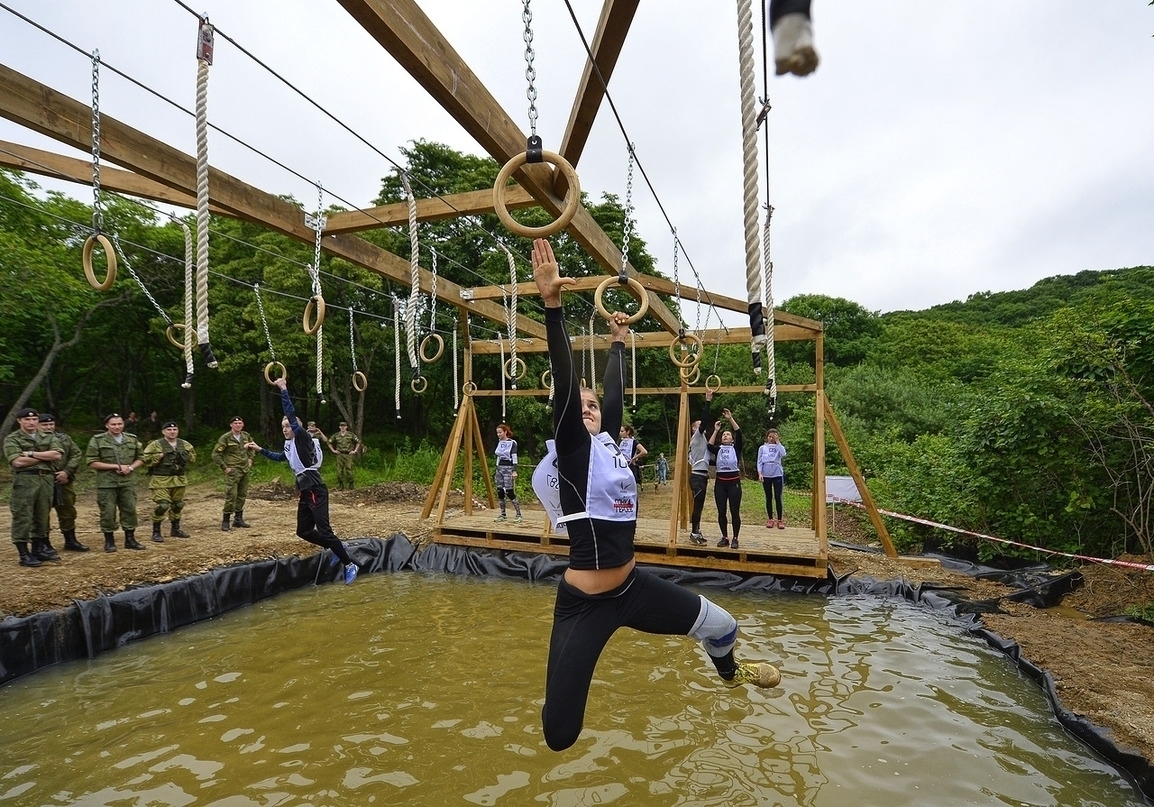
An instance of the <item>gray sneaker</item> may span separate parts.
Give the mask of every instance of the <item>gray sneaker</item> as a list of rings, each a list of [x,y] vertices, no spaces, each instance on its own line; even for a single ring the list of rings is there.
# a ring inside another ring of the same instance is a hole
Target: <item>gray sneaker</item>
[[[703,536],[700,532],[690,532],[689,539],[692,544],[699,545],[704,545],[707,543]]]

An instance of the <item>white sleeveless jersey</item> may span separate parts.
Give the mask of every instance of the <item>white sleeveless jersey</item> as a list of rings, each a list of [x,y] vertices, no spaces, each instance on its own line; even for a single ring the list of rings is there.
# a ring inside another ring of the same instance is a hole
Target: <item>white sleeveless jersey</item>
[[[557,467],[557,455],[554,440],[550,439],[546,441],[547,454],[535,468],[532,478],[532,486],[535,494],[545,509],[553,528],[560,531],[565,529],[565,522],[558,522],[564,516],[560,500],[560,486],[559,473]]]
[[[718,473],[734,473],[738,472],[739,468],[738,458],[736,448],[732,445],[721,445],[718,449],[716,457],[716,469]]]
[[[307,470],[319,470],[323,460],[323,455],[318,438],[312,438],[315,461],[312,465],[305,465],[302,460],[298,455],[296,448],[295,441],[291,439],[285,441],[284,453],[287,461],[294,474],[299,475]]]
[[[621,439],[619,444],[621,453],[625,456],[627,460],[632,458],[635,450],[635,438],[626,437]]]
[[[606,521],[627,522],[636,520],[637,500],[636,480],[628,466],[628,461],[610,435],[604,432],[593,437],[590,446],[589,473],[585,488],[586,511],[564,515],[560,500],[561,483],[554,440],[546,440],[547,454],[535,469],[532,482],[535,495],[540,500],[556,529],[564,529],[565,522],[585,518]]]

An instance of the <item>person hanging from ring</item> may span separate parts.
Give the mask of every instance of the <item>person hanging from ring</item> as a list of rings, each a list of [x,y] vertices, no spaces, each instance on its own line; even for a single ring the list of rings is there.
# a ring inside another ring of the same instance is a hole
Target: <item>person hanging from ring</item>
[[[615,440],[624,413],[626,315],[617,312],[609,321],[612,341],[604,378],[604,409],[593,390],[580,388],[561,302],[561,291],[575,280],[561,276],[551,245],[544,239],[536,239],[532,250],[533,277],[544,303],[547,341],[555,389],[553,450],[542,460],[533,476],[534,490],[555,525],[565,524],[570,542],[569,565],[559,582],[549,652],[542,720],[545,741],[550,749],[560,751],[572,746],[580,736],[594,668],[604,647],[618,627],[628,627],[657,635],[686,635],[699,640],[726,685],[776,686],[781,674],[770,664],[739,662],[734,657],[738,623],[728,612],[701,596],[635,565],[633,545],[636,523],[637,483]]]

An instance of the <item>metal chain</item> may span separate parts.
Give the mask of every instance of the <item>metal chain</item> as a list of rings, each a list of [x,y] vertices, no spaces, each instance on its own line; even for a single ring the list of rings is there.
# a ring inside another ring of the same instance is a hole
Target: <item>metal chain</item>
[[[314,261],[310,269],[312,281],[312,292],[314,296],[321,295],[322,291],[320,283],[320,266],[322,235],[327,223],[327,218],[323,213],[323,187],[319,181],[316,185],[318,192],[317,212],[313,215],[306,214],[306,225],[314,230]]]
[[[436,311],[438,270],[437,263],[437,253],[435,248],[431,248],[431,259],[430,300],[430,333],[436,333]]]
[[[525,44],[525,54],[526,68],[525,75],[528,85],[526,95],[529,102],[528,113],[531,136],[535,137],[538,114],[536,107],[537,92],[534,83],[536,76],[534,65],[535,52],[532,46],[533,39],[532,22],[532,13],[530,7],[530,0],[523,0],[523,12],[522,16],[525,27],[523,37]]]
[[[623,231],[621,276],[625,277],[627,272],[629,249],[629,244],[632,226],[633,203],[631,202],[635,156],[633,143],[629,143],[628,148],[629,155],[624,213],[625,217]]]
[[[271,358],[275,362],[277,361],[267,322],[265,311],[262,300],[259,283],[253,284],[261,322]]]
[[[681,302],[679,274],[678,268],[679,248],[679,244],[676,227],[672,228],[673,242],[673,263],[672,268],[675,287],[675,296],[680,308]]]
[[[349,331],[350,351],[352,366],[354,374],[359,372],[357,363],[354,336],[354,316],[352,306],[349,309]]]
[[[93,161],[92,177],[93,191],[93,229],[97,234],[101,233],[103,225],[103,212],[100,187],[100,158],[101,146],[99,94],[100,54],[98,49],[92,51],[92,145],[91,149]]]
[[[130,275],[138,285],[158,314],[169,326],[173,326],[175,323],[168,314],[159,304],[141,279],[136,273],[128,259],[120,243],[118,233],[112,232],[112,241],[121,261],[128,271]]]

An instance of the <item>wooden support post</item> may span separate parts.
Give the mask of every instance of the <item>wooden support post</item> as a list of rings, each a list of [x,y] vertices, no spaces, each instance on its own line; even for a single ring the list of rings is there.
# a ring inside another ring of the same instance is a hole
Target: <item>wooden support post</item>
[[[831,432],[861,496],[863,503],[887,555],[897,559],[898,555],[862,474],[853,456],[849,445],[828,401],[822,396],[823,409]],[[823,513],[825,496],[824,489],[821,497]]]

